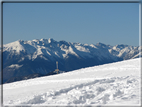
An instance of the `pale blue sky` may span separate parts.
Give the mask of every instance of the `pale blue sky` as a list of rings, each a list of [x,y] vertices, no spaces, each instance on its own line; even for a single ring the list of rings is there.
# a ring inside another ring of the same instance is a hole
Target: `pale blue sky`
[[[4,44],[12,42],[18,40],[29,40],[45,38],[45,39],[52,38],[57,41],[64,40],[68,42],[78,42],[82,43],[95,44],[100,42],[111,45],[124,44],[135,46],[139,46],[139,3],[4,3],[3,6],[3,42]]]

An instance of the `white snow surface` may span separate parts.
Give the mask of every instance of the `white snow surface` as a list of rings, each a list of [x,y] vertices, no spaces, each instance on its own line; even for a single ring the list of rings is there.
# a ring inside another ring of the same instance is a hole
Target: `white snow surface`
[[[18,54],[19,52],[24,50],[24,47],[18,42],[20,41],[16,41],[11,43],[10,43],[3,46],[4,49],[2,50],[5,51],[6,50],[11,51],[15,50]]]
[[[13,64],[8,67],[10,68],[19,68],[23,66],[24,65]]]
[[[12,105],[16,106],[17,105],[22,106],[20,105],[36,106],[34,105],[41,106],[56,106],[54,105],[61,106],[92,106],[115,105],[140,106],[141,102],[141,58],[137,58],[135,59],[127,60],[119,62],[101,65],[92,67],[84,68],[70,72],[51,76],[48,76],[26,80],[25,80],[18,82],[8,83],[3,85],[3,102],[4,106]]]

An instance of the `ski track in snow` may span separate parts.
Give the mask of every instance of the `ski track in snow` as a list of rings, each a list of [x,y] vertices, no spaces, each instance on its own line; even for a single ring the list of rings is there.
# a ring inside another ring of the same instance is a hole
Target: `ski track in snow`
[[[131,102],[132,100],[134,104],[139,104],[140,94],[139,92],[140,88],[135,88],[140,86],[139,82],[140,84],[140,78],[132,76],[126,76],[122,77],[116,77],[101,79],[96,79],[92,81],[86,83],[78,84],[80,85],[75,85],[58,90],[52,90],[47,92],[32,96],[31,98],[27,98],[23,99],[26,101],[22,101],[19,99],[15,101],[11,100],[7,103],[11,104],[15,104],[30,105],[45,105],[49,104],[54,105],[76,105],[90,105],[97,104],[102,105],[100,104],[105,104],[113,102],[125,101],[126,104],[129,104],[126,102]]]
[[[95,104],[105,104],[114,101],[116,102],[120,100],[128,101],[136,99],[135,100],[135,104],[139,103],[139,98],[137,94],[138,94],[137,91],[139,91],[135,89],[135,87],[139,87],[139,82],[136,77],[132,77],[126,76],[128,77],[119,77],[103,79],[97,79],[91,82],[86,83],[73,86],[63,89],[54,91],[50,91],[42,94],[33,96],[30,100],[22,102],[20,103],[23,104],[46,104],[63,104],[67,105],[78,104],[84,105]],[[137,98],[137,102],[136,100]]]
[[[15,98],[17,99],[4,100],[4,105],[26,105],[31,106],[38,105],[47,106],[53,105],[73,106],[71,105],[78,106],[76,105],[83,106],[91,106],[95,105],[99,106],[104,105],[135,105],[140,106],[141,102],[141,79],[139,70],[140,70],[139,66],[140,64],[137,58],[133,60],[129,60],[129,64],[126,64],[126,61],[111,64],[107,64],[100,66],[96,67],[97,71],[101,72],[100,77],[88,78],[91,77],[93,71],[88,71],[93,69],[93,67],[89,68],[81,69],[79,74],[76,70],[75,72],[71,72],[54,76],[48,77],[48,79],[45,77],[18,82],[7,84],[4,85],[4,89],[7,90],[16,89],[21,88],[27,86],[27,87],[32,86],[38,86],[39,84],[43,85],[50,84],[48,83],[57,85],[66,84],[62,87],[58,88],[55,86],[53,86],[57,88],[36,93],[37,94],[26,95],[23,97]],[[80,76],[80,79],[78,79],[74,76]],[[86,78],[85,79],[83,74],[87,74]],[[54,78],[59,78],[55,81]],[[72,79],[67,77],[71,77],[75,79]],[[107,71],[112,71],[107,73],[106,74]],[[62,80],[59,80],[61,76]],[[122,75],[117,75],[117,74],[121,74]],[[103,72],[101,71],[105,71],[105,73]],[[118,67],[121,66],[121,68]],[[5,93],[9,91],[4,92]]]

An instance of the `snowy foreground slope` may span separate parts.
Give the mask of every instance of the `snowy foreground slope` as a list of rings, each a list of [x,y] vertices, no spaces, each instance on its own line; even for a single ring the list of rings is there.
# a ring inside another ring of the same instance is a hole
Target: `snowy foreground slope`
[[[70,72],[57,75],[50,76],[37,78],[6,84],[3,85],[3,100],[4,106],[9,105],[30,105],[28,106],[41,105],[47,106],[54,105],[63,105],[67,106],[72,105],[86,106],[88,105],[92,106],[97,105],[135,105],[140,106],[141,102],[141,69],[140,64],[141,66],[141,61],[140,57],[135,59],[127,60],[119,62],[108,64],[97,66],[86,68],[84,68]]]

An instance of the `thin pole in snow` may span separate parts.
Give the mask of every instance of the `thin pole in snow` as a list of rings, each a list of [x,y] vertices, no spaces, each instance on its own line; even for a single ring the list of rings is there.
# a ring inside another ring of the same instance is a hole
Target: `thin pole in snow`
[[[56,61],[56,64],[58,70],[58,61]]]

